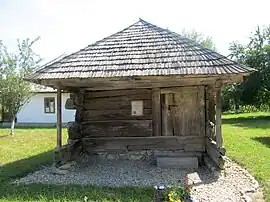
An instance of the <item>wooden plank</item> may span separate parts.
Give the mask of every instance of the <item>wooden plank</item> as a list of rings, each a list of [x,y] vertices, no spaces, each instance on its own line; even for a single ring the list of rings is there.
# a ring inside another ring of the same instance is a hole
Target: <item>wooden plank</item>
[[[194,92],[182,93],[177,93],[173,94],[173,101],[172,105],[170,105],[171,116],[173,121],[173,134],[177,136],[187,136],[191,134],[195,134],[200,135],[201,131],[200,130],[200,108],[198,100],[198,92],[192,91]]]
[[[119,120],[121,121],[112,120],[108,120],[110,121],[94,122],[86,124],[82,124],[82,131],[83,137],[122,137],[126,136],[127,137],[132,136],[136,137],[151,136],[152,132],[152,121],[150,120],[131,120],[127,121]]]
[[[222,83],[232,83],[241,81],[244,75],[221,75],[219,76],[206,76],[202,77],[194,76],[150,76],[138,77],[135,79],[131,79],[131,77],[126,77],[104,78],[97,78],[75,79],[63,79],[59,80],[59,79],[42,80],[39,84],[50,86],[56,86],[60,84],[63,88],[68,90],[71,88],[84,88],[88,90],[115,90],[124,89],[147,88],[171,87],[180,86],[185,86],[208,85],[214,85],[217,79],[220,79]]]
[[[84,96],[85,90],[83,89],[79,89],[79,90],[76,94],[75,100],[74,104],[78,107],[77,108],[75,115],[75,121],[80,123],[81,122],[83,121],[84,111],[83,102],[84,104]]]
[[[154,88],[156,89],[152,89],[152,111],[153,129],[153,136],[161,136],[161,105],[160,92],[160,88]]]
[[[116,120],[131,119],[135,120],[150,119],[152,118],[152,110],[150,109],[144,109],[143,111],[143,115],[141,116],[132,116],[131,114],[131,110],[129,109],[115,109],[111,110],[85,110],[83,114],[83,121],[104,120],[110,120],[114,119]]]
[[[208,85],[205,89],[205,122],[206,120],[205,129],[205,135],[210,138],[211,138],[210,122],[209,117],[209,91],[208,93],[209,89],[209,87]]]
[[[87,91],[85,95],[85,98],[88,99],[110,97],[126,96],[133,95],[146,94],[150,95],[149,99],[151,99],[151,89],[129,89],[127,90],[120,90],[102,91]]]
[[[198,158],[196,157],[180,157],[182,158],[176,157],[158,157],[157,160],[157,166],[163,168],[170,168],[187,169],[198,169]]]
[[[61,88],[58,87],[57,90],[57,148],[59,148],[60,149],[62,145],[62,101]]]
[[[173,125],[172,121],[171,112],[169,109],[169,99],[171,99],[172,95],[173,94],[162,94],[161,96],[163,97],[162,102],[162,135],[165,136],[173,136]]]
[[[176,87],[162,88],[161,90],[161,94],[176,93],[185,93],[194,92],[198,92],[198,87],[196,86],[189,86],[187,87]]]
[[[184,136],[180,137],[172,136],[153,136],[149,137],[110,137],[88,138],[82,138],[83,146],[84,150],[89,152],[98,151],[131,151],[153,149],[176,150],[180,150],[185,151],[184,148],[186,144],[199,144],[204,145],[205,141],[204,137],[200,136]],[[199,147],[191,147],[196,151],[201,152],[205,150],[198,149],[200,150],[195,150]],[[189,151],[193,151],[190,148]]]
[[[221,127],[222,121],[222,115],[221,98],[221,88],[218,88],[216,91],[216,125],[215,123],[216,127],[216,137],[217,147],[219,148],[221,147],[223,142],[222,135],[222,131]]]
[[[131,101],[138,100],[142,100],[143,102],[143,108],[146,109],[151,109],[152,107],[151,94],[139,94],[137,95],[132,95],[113,97],[109,97],[97,98],[89,99],[89,98],[84,101],[84,108],[87,109],[97,109],[101,110],[106,109],[131,109]]]
[[[198,93],[198,97],[199,113],[200,135],[205,136],[206,119],[205,114],[205,86],[199,86]]]
[[[225,162],[224,157],[217,147],[217,143],[212,140],[208,138],[206,140],[206,151],[208,155],[219,168],[223,169],[224,167]]]

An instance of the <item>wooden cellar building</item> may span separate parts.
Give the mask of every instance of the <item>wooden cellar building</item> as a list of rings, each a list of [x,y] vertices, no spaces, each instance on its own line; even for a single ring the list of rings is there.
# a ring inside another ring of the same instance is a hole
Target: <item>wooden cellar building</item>
[[[208,156],[217,165],[222,168],[224,163],[225,150],[222,144],[221,113],[221,89],[223,85],[244,81],[243,77],[249,74],[254,70],[241,65],[176,33],[159,27],[140,19],[138,22],[112,35],[71,54],[54,61],[40,68],[29,77],[29,81],[57,89],[57,145],[59,150],[68,151],[71,158],[76,158],[77,153],[86,152],[91,154],[108,153],[120,154],[145,152],[150,156],[157,152],[174,152],[179,154],[178,158],[195,157]],[[70,92],[70,97],[65,104],[67,109],[76,109],[75,121],[68,126],[69,138],[68,145],[62,145],[61,136],[62,131],[61,94],[64,91]]]

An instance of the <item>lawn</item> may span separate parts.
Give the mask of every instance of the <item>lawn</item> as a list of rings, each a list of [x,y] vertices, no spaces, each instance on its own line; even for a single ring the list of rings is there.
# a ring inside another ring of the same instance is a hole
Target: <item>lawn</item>
[[[153,188],[145,189],[123,188],[106,188],[86,186],[53,186],[37,184],[31,185],[12,185],[8,184],[9,179],[17,177],[24,176],[25,174],[35,170],[42,165],[47,164],[52,164],[53,160],[53,150],[56,144],[56,129],[48,128],[33,129],[29,128],[30,129],[16,129],[16,133],[14,137],[10,137],[8,134],[8,129],[0,129],[0,165],[3,165],[0,168],[0,202],[9,201],[38,201],[42,202],[49,201],[100,201],[105,202],[109,201],[122,202],[126,201],[133,202],[146,201],[144,202],[152,201],[154,191]],[[66,131],[64,128],[63,133],[63,141],[65,144],[67,137]]]
[[[227,155],[246,168],[250,171],[255,178],[259,181],[263,188],[266,201],[270,202],[270,113],[249,113],[245,114],[229,115],[223,115],[223,129],[224,143],[227,150]]]
[[[152,201],[154,191],[153,188],[137,189],[139,188],[106,188],[86,186],[53,186],[36,184],[34,185],[13,185],[7,184],[10,178],[22,176],[36,169],[44,164],[51,164],[53,160],[53,152],[56,142],[56,129],[17,129],[15,137],[9,137],[7,129],[0,129],[0,165],[3,164],[0,168],[0,201],[122,201],[144,201],[142,202]],[[270,202],[270,123],[270,113],[252,113],[248,114],[223,115],[223,128],[224,142],[227,149],[227,155],[248,169],[257,178],[264,189],[264,193],[268,201]],[[67,134],[64,129],[64,141],[66,141]],[[89,199],[84,200],[85,196]]]

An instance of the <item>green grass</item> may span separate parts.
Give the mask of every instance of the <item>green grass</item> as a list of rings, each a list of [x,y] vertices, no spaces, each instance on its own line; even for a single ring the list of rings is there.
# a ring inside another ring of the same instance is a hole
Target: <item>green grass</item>
[[[0,162],[3,166],[0,169],[0,201],[83,201],[86,195],[89,201],[144,201],[142,202],[152,201],[154,190],[150,188],[141,189],[137,188],[113,188],[85,186],[77,186],[73,185],[67,186],[57,186],[36,184],[28,185],[12,185],[8,183],[10,179],[26,175],[26,174],[35,170],[42,165],[53,163],[53,152],[56,142],[56,129],[17,129],[15,137],[9,137],[7,129],[0,129]],[[224,141],[227,151],[227,155],[248,169],[253,174],[263,187],[266,199],[270,202],[270,113],[248,113],[250,114],[223,115],[223,129]],[[64,129],[63,141],[66,140],[67,135]]]
[[[233,159],[241,165],[248,169],[255,178],[259,181],[262,186],[264,190],[264,194],[266,201],[270,201],[270,113],[245,113],[247,114],[224,115],[223,118],[223,128],[224,143],[227,150],[227,155]]]
[[[8,129],[0,129],[0,165],[4,165],[0,169],[0,202],[13,201],[94,201],[103,201],[101,202],[114,201],[121,202],[128,201],[133,202],[146,201],[152,201],[154,190],[151,188],[147,189],[123,188],[113,188],[86,186],[78,186],[74,185],[66,186],[57,186],[37,184],[27,185],[12,185],[8,183],[11,179],[20,177],[39,168],[41,165],[53,163],[54,152],[53,151],[56,145],[56,129],[49,128],[47,129],[42,128],[38,129],[32,129],[15,129],[16,133],[14,137],[8,136],[9,132]],[[63,142],[66,142],[67,135],[66,130],[63,130]],[[84,200],[86,196],[89,200]]]

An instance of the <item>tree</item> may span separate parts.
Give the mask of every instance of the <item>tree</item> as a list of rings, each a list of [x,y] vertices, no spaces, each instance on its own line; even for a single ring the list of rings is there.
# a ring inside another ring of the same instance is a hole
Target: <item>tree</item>
[[[212,39],[213,38],[209,36],[205,36],[203,33],[195,31],[195,30],[188,31],[184,30],[182,30],[182,36],[186,37],[194,41],[207,48],[212,50],[217,51],[217,49]]]
[[[32,50],[33,45],[39,40],[39,37],[33,40],[27,39],[21,41],[17,40],[18,51],[14,53],[9,53],[1,40],[0,43],[0,98],[2,107],[10,114],[11,118],[11,123],[10,134],[14,135],[15,120],[17,114],[25,104],[29,101],[33,94],[33,89],[30,83],[24,80],[26,76],[30,74],[40,61],[40,57]]]
[[[256,30],[252,34],[249,39],[249,43],[245,45],[239,44],[238,42],[234,42],[230,44],[231,58],[236,60],[244,65],[258,70],[255,72],[248,77],[243,80],[245,81],[241,84],[236,85],[236,84],[229,86],[227,93],[231,99],[235,100],[234,104],[238,103],[260,106],[264,104],[270,105],[270,25],[262,28],[258,26]]]

